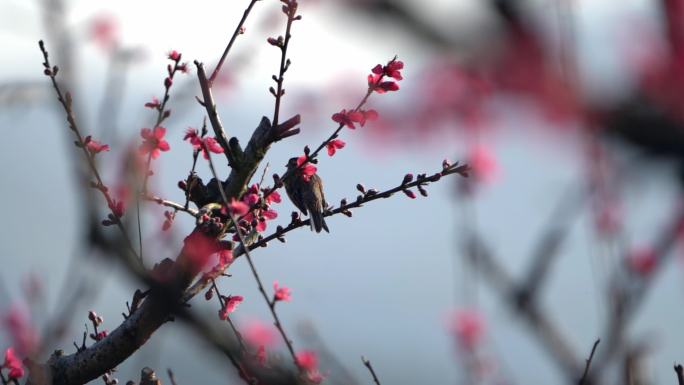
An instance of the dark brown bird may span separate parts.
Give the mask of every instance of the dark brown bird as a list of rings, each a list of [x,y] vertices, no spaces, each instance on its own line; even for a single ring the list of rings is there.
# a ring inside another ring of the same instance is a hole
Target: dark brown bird
[[[323,190],[323,184],[321,178],[315,174],[309,176],[307,181],[304,175],[302,169],[298,169],[297,158],[291,158],[287,165],[288,172],[293,173],[283,180],[284,185],[288,196],[294,205],[302,212],[310,217],[311,229],[319,233],[322,229],[329,233],[329,230],[323,216],[323,211],[327,205],[325,201]]]

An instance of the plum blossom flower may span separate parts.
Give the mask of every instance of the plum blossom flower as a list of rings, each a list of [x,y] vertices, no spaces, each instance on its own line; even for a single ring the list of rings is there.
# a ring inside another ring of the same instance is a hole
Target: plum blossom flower
[[[332,115],[332,120],[351,129],[356,129],[354,122],[358,122],[363,119],[363,114],[357,111],[348,111],[344,109],[339,112]]]
[[[265,200],[267,204],[276,203],[281,203],[281,198],[280,194],[276,191],[273,191],[272,193],[265,197]]]
[[[257,350],[255,354],[255,358],[258,363],[262,366],[264,366],[265,365],[267,360],[267,356],[265,348],[263,345],[260,345]]]
[[[187,268],[192,272],[198,272],[205,268],[210,260],[210,256],[220,251],[220,247],[219,243],[216,239],[205,234],[199,231],[195,230],[184,239],[184,246],[182,252],[187,258],[188,264]]]
[[[301,369],[306,370],[313,370],[317,369],[318,365],[318,358],[315,352],[310,350],[305,350],[296,353],[296,360],[297,364]]]
[[[243,302],[244,298],[245,297],[237,295],[235,296],[230,296],[225,299],[223,308],[219,312],[219,317],[221,320],[225,320],[228,318],[228,314],[234,312],[238,305]]]
[[[359,114],[353,116],[353,118],[358,119],[354,121],[357,121],[363,127],[367,121],[372,121],[377,120],[378,116],[379,116],[376,110],[372,109],[368,109],[370,110],[358,110]]]
[[[386,66],[381,66],[380,64],[376,65],[372,70],[373,73],[377,75],[382,75],[386,76],[391,77],[397,80],[404,80],[400,72],[404,66],[404,62],[392,59]]]
[[[115,49],[119,43],[119,26],[115,17],[106,14],[102,14],[94,18],[91,22],[89,34],[91,39],[105,51],[111,51]]]
[[[120,200],[112,199],[110,203],[109,202],[109,207],[113,214],[114,215],[118,218],[124,217],[123,216],[125,212],[125,204],[123,200]]]
[[[479,144],[470,147],[468,158],[468,164],[470,165],[472,172],[476,179],[482,182],[491,182],[498,177],[500,170],[497,160],[495,156],[489,147]]]
[[[22,362],[17,356],[13,347],[8,347],[5,352],[4,362],[2,368],[10,369],[9,370],[8,376],[10,380],[14,379],[18,379],[24,376],[25,372],[22,366]]]
[[[297,366],[303,371],[305,376],[308,381],[314,384],[320,384],[324,380],[325,376],[321,374],[318,365],[318,359],[317,355],[314,351],[307,350],[296,353],[296,360]]]
[[[188,128],[185,135],[183,140],[188,140],[194,149],[202,152],[204,159],[209,159],[209,154],[208,156],[207,150],[213,153],[219,154],[224,152],[224,150],[219,144],[215,137],[208,137],[202,138],[199,134],[197,129],[192,128]]]
[[[239,216],[242,216],[248,213],[249,211],[250,206],[244,202],[243,201],[239,201],[233,198],[229,204],[228,205],[228,210],[231,214]]]
[[[317,169],[315,166],[307,161],[307,156],[302,154],[297,160],[297,166],[301,171],[302,177],[305,181],[309,181],[310,177],[316,173]],[[301,165],[304,164],[304,166]]]
[[[161,151],[167,152],[170,148],[170,147],[167,141],[163,139],[166,132],[166,128],[158,126],[153,129],[145,128],[141,129],[141,136],[144,140],[139,149],[140,153],[144,155],[149,153],[152,159],[156,159],[159,155]]]
[[[472,349],[483,339],[485,328],[484,320],[480,313],[475,310],[467,309],[456,311],[451,328],[457,339],[460,345],[467,349]]]
[[[15,304],[10,307],[6,315],[2,318],[2,327],[6,328],[12,341],[13,346],[17,353],[21,355],[28,355],[34,353],[39,346],[40,342],[38,332],[32,324],[28,311],[22,306]]]
[[[291,291],[289,288],[284,286],[280,287],[278,281],[274,281],[273,285],[274,291],[274,301],[290,301],[291,299]]]
[[[336,152],[337,149],[341,149],[345,147],[346,143],[343,141],[339,139],[334,139],[332,140],[326,144],[327,150],[327,152],[329,156],[333,156]]]
[[[103,144],[100,142],[95,140],[89,135],[84,138],[84,142],[86,147],[92,155],[105,151],[109,151],[110,149],[109,145],[105,144]]]
[[[171,50],[167,55],[168,59],[175,61],[179,61],[181,58],[181,53],[175,50]]]
[[[253,320],[248,323],[244,329],[243,335],[248,343],[253,346],[259,346],[269,347],[274,345],[277,339],[276,334],[272,326],[257,320]]]

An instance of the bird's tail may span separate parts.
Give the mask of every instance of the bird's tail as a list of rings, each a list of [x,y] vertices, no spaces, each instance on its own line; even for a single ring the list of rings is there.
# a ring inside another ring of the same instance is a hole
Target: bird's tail
[[[322,212],[310,210],[310,222],[312,231],[319,233],[323,230],[329,233],[329,230],[326,223]]]

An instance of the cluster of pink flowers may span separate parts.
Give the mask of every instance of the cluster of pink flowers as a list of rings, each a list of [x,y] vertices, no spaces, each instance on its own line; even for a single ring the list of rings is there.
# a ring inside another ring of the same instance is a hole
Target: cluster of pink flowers
[[[183,253],[187,258],[188,264],[187,269],[194,273],[199,272],[208,267],[212,255],[217,255],[218,259],[216,268],[220,269],[233,262],[233,257],[232,252],[227,243],[217,240],[216,238],[206,234],[200,230],[197,229],[184,239]]]
[[[403,79],[400,71],[402,70],[404,66],[403,62],[393,59],[384,66],[377,64],[372,70],[372,74],[368,74],[368,85],[370,90],[381,94],[390,91],[395,91],[399,90],[399,86],[397,82],[393,80],[384,80],[386,76],[392,78],[398,81]]]
[[[280,195],[276,190],[267,196],[262,197],[264,191],[268,191],[268,189],[260,189],[259,184],[253,184],[243,195],[240,201],[235,201],[231,202],[230,210],[236,210],[245,222],[249,223],[258,232],[264,232],[267,227],[267,221],[277,218],[278,213],[269,206],[274,203],[281,203],[282,200]]]
[[[3,369],[8,369],[8,376],[10,381],[18,379],[24,376],[25,372],[22,366],[22,362],[17,356],[14,350],[15,349],[11,347],[6,349],[5,353],[4,362],[2,366]]]
[[[215,137],[202,137],[199,133],[197,129],[193,128],[188,128],[185,135],[183,139],[189,141],[195,151],[200,151],[205,159],[209,159],[208,151],[216,154],[220,154],[224,152],[223,148],[220,146]]]
[[[315,352],[308,350],[304,350],[306,351],[301,351],[296,354],[296,361],[298,366],[305,376],[308,381],[314,384],[319,384],[326,378],[320,371],[318,367],[318,358]]]

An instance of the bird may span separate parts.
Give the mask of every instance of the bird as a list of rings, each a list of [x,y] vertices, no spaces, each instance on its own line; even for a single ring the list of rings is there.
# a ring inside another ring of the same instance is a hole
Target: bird
[[[322,229],[329,233],[329,230],[323,216],[323,211],[327,206],[323,191],[323,184],[321,178],[315,173],[306,177],[298,164],[298,158],[294,157],[288,161],[287,168],[290,177],[283,178],[283,183],[288,196],[294,205],[302,212],[310,217],[311,230],[320,233]]]

